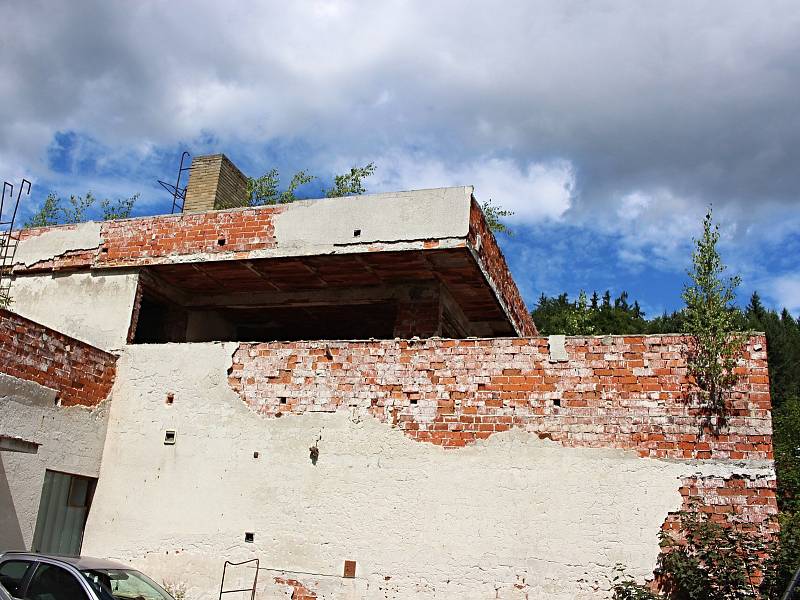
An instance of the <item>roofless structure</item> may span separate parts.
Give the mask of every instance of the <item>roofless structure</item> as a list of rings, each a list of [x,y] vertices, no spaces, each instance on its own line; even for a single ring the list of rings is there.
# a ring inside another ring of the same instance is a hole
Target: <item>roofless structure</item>
[[[679,510],[698,510],[727,525],[773,537],[777,529],[768,368],[764,336],[750,336],[740,365],[741,379],[729,396],[724,428],[710,427],[686,368],[691,340],[679,335],[635,336],[539,337],[470,186],[313,200],[263,207],[246,207],[246,178],[227,158],[217,155],[194,159],[182,214],[17,231],[10,310],[0,308],[0,549],[104,556],[132,564],[158,579],[186,585],[187,598],[218,599],[224,560],[254,561],[226,571],[226,585],[256,586],[255,598],[407,600],[497,598],[596,599],[622,562],[639,581],[652,576],[660,550],[657,533],[676,530]]]

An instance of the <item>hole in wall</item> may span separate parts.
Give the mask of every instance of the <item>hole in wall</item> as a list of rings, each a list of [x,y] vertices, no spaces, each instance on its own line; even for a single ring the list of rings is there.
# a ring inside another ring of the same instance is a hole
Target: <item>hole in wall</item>
[[[245,532],[244,537],[244,541],[247,543],[253,543],[254,541],[254,536],[255,536],[254,532]]]
[[[279,402],[284,405],[287,404],[287,398],[285,397],[280,397]]]
[[[411,401],[410,399],[410,404],[413,405],[417,405],[418,401],[417,399],[412,399]]]
[[[224,238],[220,238],[217,240],[217,244],[220,246],[224,246],[226,243],[226,239]]]
[[[176,442],[176,435],[177,435],[175,430],[165,430],[164,443],[166,445],[174,445]]]
[[[353,232],[353,236],[356,237],[360,237],[361,235],[361,229],[355,229]]]
[[[553,402],[553,406],[556,407],[560,407],[561,405],[561,400],[559,399],[554,399]]]
[[[174,401],[174,393],[170,392],[166,394],[166,404],[168,405],[172,405]]]

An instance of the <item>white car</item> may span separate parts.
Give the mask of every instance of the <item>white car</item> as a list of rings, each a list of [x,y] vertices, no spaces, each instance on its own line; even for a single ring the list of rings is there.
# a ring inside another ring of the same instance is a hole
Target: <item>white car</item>
[[[0,554],[0,600],[175,600],[172,596],[160,586],[143,574],[127,566],[110,560],[87,557],[72,557],[16,552]]]

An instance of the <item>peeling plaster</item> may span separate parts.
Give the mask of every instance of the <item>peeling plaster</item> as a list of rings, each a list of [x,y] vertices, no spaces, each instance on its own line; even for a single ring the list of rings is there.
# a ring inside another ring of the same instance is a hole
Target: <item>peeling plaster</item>
[[[138,276],[135,272],[116,271],[100,273],[41,274],[15,277],[11,287],[12,307],[15,312],[24,317],[107,351],[122,347],[126,342],[135,300]]]
[[[44,232],[38,235],[24,238],[19,242],[15,256],[15,263],[21,263],[29,267],[39,262],[52,259],[69,251],[76,251],[97,249],[102,242],[101,233],[101,223],[91,221],[74,225],[57,227]]]
[[[320,598],[456,598],[513,597],[517,594],[558,599],[595,598],[617,562],[625,563],[635,577],[651,575],[659,551],[657,534],[668,513],[681,508],[680,479],[692,474],[740,473],[754,476],[771,471],[770,465],[657,460],[637,457],[635,452],[614,449],[568,448],[515,428],[456,451],[413,441],[397,429],[362,415],[358,409],[266,419],[250,410],[226,381],[236,343],[126,346],[120,357],[101,477],[85,537],[84,552],[129,561],[154,576],[190,582],[189,594],[197,598],[216,598],[222,561],[260,557],[264,570],[280,570],[314,590]],[[357,560],[359,579],[345,585],[340,579],[343,560]],[[262,597],[275,596],[274,577],[261,577]],[[165,428],[179,432],[176,446],[163,445]],[[320,435],[318,464],[310,462],[308,449]],[[254,544],[244,544],[244,531],[256,532]],[[173,392],[175,401],[168,406],[163,398]]]
[[[99,472],[108,416],[108,401],[91,409],[80,406],[63,407],[56,405],[56,391],[42,385],[0,373],[0,434],[20,437],[40,444],[38,454],[0,453],[0,552],[11,550],[29,550],[33,537],[45,470],[49,469],[96,478]]]

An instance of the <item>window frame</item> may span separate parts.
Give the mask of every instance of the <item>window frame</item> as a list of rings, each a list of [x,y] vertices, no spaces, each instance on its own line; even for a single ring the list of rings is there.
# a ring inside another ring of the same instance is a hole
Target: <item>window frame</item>
[[[33,562],[33,567],[28,570],[20,588],[22,596],[11,596],[16,600],[25,600],[28,593],[28,589],[36,572],[42,564],[60,568],[74,577],[77,581],[79,586],[83,591],[87,600],[99,600],[94,591],[81,574],[80,571],[71,565],[60,561],[37,557]]]
[[[17,593],[24,593],[27,588],[27,581],[39,562],[35,560],[12,556],[0,561],[0,569],[4,564],[17,562],[22,563],[27,563],[27,567],[20,580],[17,587]],[[12,598],[16,599],[23,597],[14,594],[4,586],[2,586],[4,591]]]

